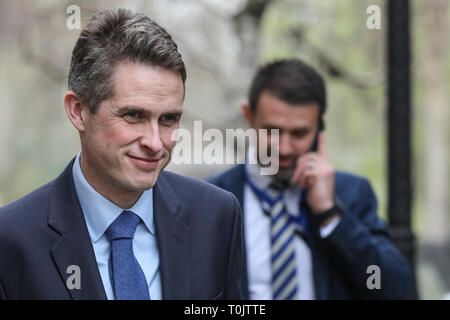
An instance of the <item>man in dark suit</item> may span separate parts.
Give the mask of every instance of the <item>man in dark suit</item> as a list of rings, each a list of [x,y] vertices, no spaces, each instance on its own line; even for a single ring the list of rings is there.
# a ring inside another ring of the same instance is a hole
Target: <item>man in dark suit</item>
[[[83,30],[74,48],[69,74],[69,90],[64,99],[65,108],[70,120],[80,134],[81,151],[56,179],[18,200],[0,208],[0,299],[241,299],[240,287],[242,250],[240,206],[233,195],[201,181],[162,171],[170,160],[180,119],[184,97],[185,67],[176,45],[166,31],[144,15],[119,9],[103,11],[96,15]]]
[[[253,80],[249,93],[249,102],[243,105],[244,114],[252,129],[278,129],[278,136],[267,133],[267,144],[275,144],[278,155],[272,154],[272,164],[277,162],[278,173],[272,176],[262,174],[261,148],[250,145],[245,165],[238,165],[210,179],[210,182],[234,194],[240,202],[244,217],[244,270],[242,284],[244,298],[255,299],[388,299],[407,298],[413,280],[409,265],[391,241],[385,223],[377,217],[377,202],[373,191],[366,179],[347,173],[336,171],[328,160],[325,147],[323,118],[326,108],[325,86],[322,78],[315,70],[298,59],[277,61],[261,68]]]

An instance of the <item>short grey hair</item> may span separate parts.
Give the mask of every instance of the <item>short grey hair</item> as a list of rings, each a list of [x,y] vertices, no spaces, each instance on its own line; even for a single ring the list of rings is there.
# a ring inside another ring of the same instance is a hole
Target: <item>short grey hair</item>
[[[176,44],[166,30],[143,14],[133,12],[122,8],[116,9],[104,10],[93,16],[81,33],[72,52],[72,56],[68,78],[68,89],[74,91],[89,108],[90,112],[96,114],[101,102],[113,96],[114,92],[114,85],[112,79],[115,66],[120,62],[125,61],[135,62],[164,67],[179,72],[184,86],[187,75],[185,65]]]

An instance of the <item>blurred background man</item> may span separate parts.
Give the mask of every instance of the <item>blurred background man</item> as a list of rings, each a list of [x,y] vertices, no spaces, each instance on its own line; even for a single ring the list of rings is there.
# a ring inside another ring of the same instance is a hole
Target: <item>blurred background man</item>
[[[326,93],[323,79],[314,69],[297,59],[273,62],[259,69],[251,84],[248,101],[242,109],[250,127],[256,130],[265,129],[279,129],[279,143],[268,134],[267,143],[278,143],[279,159],[279,172],[273,176],[260,175],[258,160],[258,147],[250,146],[247,163],[232,168],[210,179],[212,183],[235,194],[243,207],[246,260],[243,286],[246,297],[252,299],[368,299],[372,298],[393,299],[407,298],[412,284],[412,274],[409,265],[390,240],[385,223],[377,217],[377,200],[367,179],[335,170],[327,156],[324,131],[324,114],[326,110]],[[374,267],[379,271],[379,283],[370,284],[370,276]]]

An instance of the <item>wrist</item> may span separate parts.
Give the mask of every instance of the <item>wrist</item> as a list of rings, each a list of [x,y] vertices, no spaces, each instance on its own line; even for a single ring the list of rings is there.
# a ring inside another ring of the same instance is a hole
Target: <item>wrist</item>
[[[315,213],[314,215],[314,219],[319,226],[324,227],[331,223],[332,221],[341,215],[341,211],[339,207],[335,204],[333,203],[329,209]]]
[[[320,215],[332,209],[335,205],[334,201],[329,201],[331,202],[321,203],[320,202],[320,206],[315,208],[312,208],[313,213],[316,215]]]

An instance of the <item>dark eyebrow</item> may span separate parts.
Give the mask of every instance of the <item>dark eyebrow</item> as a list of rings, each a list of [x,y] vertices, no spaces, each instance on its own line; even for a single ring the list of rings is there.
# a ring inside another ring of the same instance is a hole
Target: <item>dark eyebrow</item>
[[[263,124],[262,127],[264,129],[271,130],[275,129],[279,129],[280,132],[285,131],[293,132],[304,133],[308,132],[312,129],[309,127],[303,127],[297,128],[290,130],[283,129],[272,125],[270,124]]]
[[[142,114],[146,115],[150,113],[149,110],[146,109],[138,106],[130,105],[126,105],[117,108],[116,111],[119,114],[124,114],[130,112],[138,112]],[[182,113],[182,111],[170,111],[166,112],[163,112],[162,115],[170,115],[178,117],[181,117]]]
[[[124,106],[123,106],[115,108],[115,111],[120,114],[123,114],[129,112],[139,112],[145,114],[149,112],[142,107],[130,105],[126,105]]]
[[[301,128],[291,130],[291,132],[305,133],[310,131],[312,129],[308,127],[303,127]]]
[[[281,128],[268,124],[263,124],[262,127],[264,129],[270,130],[275,129],[279,129]]]
[[[162,116],[171,115],[169,116],[181,117],[182,113],[181,111],[175,111],[171,112],[169,111],[170,112],[165,112],[161,114]]]

